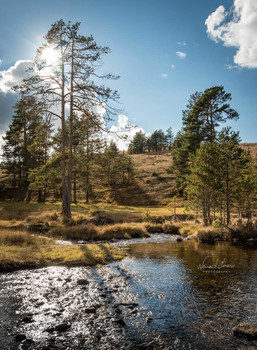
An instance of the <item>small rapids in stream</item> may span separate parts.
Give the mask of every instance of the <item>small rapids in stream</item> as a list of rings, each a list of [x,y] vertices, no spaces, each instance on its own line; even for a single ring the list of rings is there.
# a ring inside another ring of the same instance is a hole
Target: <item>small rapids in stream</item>
[[[253,245],[235,245],[223,241],[212,245],[201,244],[194,241],[176,242],[177,236],[159,234],[147,239],[121,241],[114,244],[126,248],[131,257],[105,266],[92,268],[74,267],[51,267],[34,270],[27,270],[0,274],[0,350],[19,349],[134,349],[253,349],[257,348],[257,341],[250,341],[244,338],[235,337],[232,333],[232,327],[241,322],[257,323],[257,247]]]

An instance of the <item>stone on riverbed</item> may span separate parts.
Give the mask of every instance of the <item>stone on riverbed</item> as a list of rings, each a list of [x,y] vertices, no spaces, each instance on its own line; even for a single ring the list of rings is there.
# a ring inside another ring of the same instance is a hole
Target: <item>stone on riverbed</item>
[[[71,329],[71,325],[65,322],[61,324],[60,324],[56,326],[55,325],[55,330],[59,332],[66,332],[70,327]]]
[[[124,327],[125,325],[126,327],[126,324],[124,320],[122,319],[124,318],[116,318],[118,319],[114,319],[113,322],[119,325]]]
[[[17,342],[21,342],[26,339],[26,335],[24,334],[23,334],[19,333],[21,334],[17,334],[15,338],[15,339]]]
[[[257,339],[257,327],[252,324],[248,323],[239,323],[237,326],[232,328],[234,335],[240,336],[244,336],[248,338],[248,339],[255,340]]]
[[[89,307],[85,309],[85,312],[89,314],[91,313],[95,314],[97,310],[97,307]]]
[[[78,279],[77,282],[78,285],[88,285],[89,284],[88,280],[84,279]]]

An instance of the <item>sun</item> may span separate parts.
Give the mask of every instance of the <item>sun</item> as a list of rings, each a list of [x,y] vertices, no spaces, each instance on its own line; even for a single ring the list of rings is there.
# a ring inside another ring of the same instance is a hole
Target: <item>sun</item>
[[[59,55],[57,49],[56,51],[53,47],[49,47],[44,49],[43,50],[41,54],[41,58],[46,61],[47,65],[57,65],[59,60]]]

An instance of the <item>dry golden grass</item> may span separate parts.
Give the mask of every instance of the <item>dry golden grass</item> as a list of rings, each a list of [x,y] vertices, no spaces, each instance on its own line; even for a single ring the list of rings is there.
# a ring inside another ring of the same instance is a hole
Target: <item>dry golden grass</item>
[[[141,222],[146,213],[148,212],[150,216],[154,218],[165,217],[169,217],[174,213],[166,206],[159,207],[155,206],[126,206],[102,203],[94,204],[80,204],[76,205],[72,204],[72,216],[73,224],[80,223],[84,221],[89,221],[98,224],[104,224],[104,220],[111,223],[137,222]],[[62,224],[61,206],[61,202],[51,203],[41,203],[7,202],[0,202],[0,227],[12,222],[18,225],[22,223],[25,225],[42,222],[47,222],[54,225],[56,223]],[[184,207],[176,208],[177,216],[188,216],[184,212]]]
[[[245,150],[250,152],[252,158],[256,161],[257,159],[257,143],[241,143],[240,146]]]
[[[118,248],[105,244],[63,245],[55,244],[54,240],[31,235],[23,232],[0,231],[0,272],[16,270],[23,268],[32,268],[53,265],[61,265],[72,266],[76,265],[85,266],[92,266],[98,264],[102,264],[112,260],[122,259],[126,254]]]
[[[212,226],[208,226],[203,228],[198,229],[196,233],[194,238],[199,241],[205,243],[212,243],[216,241],[214,240],[228,240],[230,239],[230,235],[229,232],[215,228],[212,227]]]
[[[50,240],[44,237],[40,237],[34,236],[26,232],[22,231],[1,230],[0,233],[0,245],[10,245],[27,246],[32,245],[45,244]]]
[[[143,237],[148,237],[150,236],[145,227],[144,224],[138,223],[125,223],[121,224],[117,224],[105,226],[101,229],[100,234],[105,240],[109,240],[113,238],[118,239],[124,239]]]
[[[173,234],[178,234],[180,233],[178,225],[174,224],[173,222],[165,221],[162,225],[163,231],[164,233]]]
[[[135,183],[132,185],[125,191],[121,195],[120,202],[125,203],[137,203],[137,205],[164,205],[168,203],[175,191],[174,175],[168,173],[167,169],[171,166],[172,160],[171,152],[158,152],[156,153],[148,153],[131,155],[132,158],[135,165]]]
[[[122,224],[118,224],[103,226],[96,226],[92,224],[80,225],[79,227],[78,225],[67,227],[60,226],[56,227],[50,231],[50,235],[54,237],[58,237],[67,239],[71,240],[96,241],[102,240],[121,239],[126,239],[134,237],[148,237],[149,235],[144,226],[144,224],[136,223],[124,223]]]
[[[73,240],[86,240],[84,241],[92,240],[96,240],[98,233],[97,227],[95,225],[89,224],[90,225],[76,226],[67,226],[69,227],[61,226],[57,226],[52,229],[49,233],[50,236],[55,237]]]

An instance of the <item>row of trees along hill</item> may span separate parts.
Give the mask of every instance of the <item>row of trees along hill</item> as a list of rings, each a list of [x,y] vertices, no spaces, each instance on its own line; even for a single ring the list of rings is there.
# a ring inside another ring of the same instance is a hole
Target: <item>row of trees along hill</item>
[[[167,150],[171,150],[173,143],[174,139],[174,135],[171,127],[167,129],[166,133],[163,132],[163,130],[158,130],[154,131],[148,138],[142,131],[137,132],[130,143],[128,148],[128,152],[132,154],[138,154],[148,152],[155,152]]]
[[[4,139],[5,143],[3,150],[3,167],[9,179],[4,183],[5,188],[24,189],[30,194],[32,190],[37,190],[39,200],[44,200],[52,189],[58,197],[61,193],[63,215],[71,216],[72,187],[73,189],[73,202],[77,201],[77,183],[84,190],[87,202],[93,191],[95,173],[106,178],[106,183],[113,187],[116,193],[117,186],[131,180],[134,166],[128,156],[119,153],[113,144],[108,146],[104,142],[102,136],[103,126],[117,111],[112,105],[112,101],[118,101],[118,93],[103,85],[102,81],[119,78],[110,74],[101,74],[100,70],[102,57],[110,52],[110,48],[98,46],[92,36],[83,36],[79,34],[79,23],[72,24],[60,20],[53,24],[45,37],[46,43],[37,50],[37,54],[26,79],[14,89],[21,93],[21,98],[15,106],[15,113],[11,124]],[[59,130],[53,135],[53,118],[60,120]],[[56,60],[55,64],[50,64],[45,57],[54,53]],[[103,117],[103,108],[105,112]]]
[[[174,140],[172,169],[175,174],[177,191],[189,199],[191,206],[201,210],[205,224],[209,223],[218,216],[228,224],[231,222],[231,211],[237,211],[240,219],[244,214],[251,221],[252,212],[256,204],[257,194],[256,168],[249,153],[241,149],[239,144],[240,140],[238,133],[233,132],[230,128],[224,128],[220,131],[217,130],[220,125],[230,119],[238,119],[238,113],[230,107],[231,94],[225,92],[223,86],[214,86],[202,92],[191,95],[186,108],[183,112],[183,127]]]

